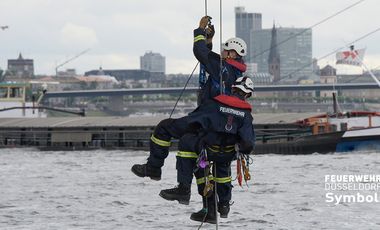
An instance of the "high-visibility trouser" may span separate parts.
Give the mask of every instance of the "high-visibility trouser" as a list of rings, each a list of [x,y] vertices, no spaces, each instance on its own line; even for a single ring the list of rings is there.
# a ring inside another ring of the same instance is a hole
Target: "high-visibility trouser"
[[[195,171],[194,176],[195,174],[199,194],[203,196],[203,192],[205,185],[206,179],[213,182],[215,184],[216,183],[219,202],[225,203],[230,201],[232,197],[232,187],[231,180],[232,182],[231,173],[231,161],[234,159],[235,151],[229,152],[218,153],[214,153],[209,150],[208,153],[209,160],[213,162],[215,169],[209,169],[212,170],[211,175],[205,175],[205,171],[202,169]]]
[[[181,137],[181,136],[185,134],[187,124],[183,118],[175,119],[170,119],[170,118],[161,121],[156,127],[151,137],[150,142],[150,154],[148,158],[148,164],[154,167],[159,167],[161,168],[164,164],[164,162],[167,157],[169,152],[169,148],[171,144],[171,139],[173,138],[177,139]]]
[[[194,174],[197,180],[198,192],[202,196],[206,179],[204,170],[200,168],[197,169],[196,162],[200,151],[199,146],[199,142],[200,138],[196,134],[188,133],[181,137],[178,147],[177,160],[176,166],[177,172],[177,179],[178,183],[191,184],[193,175]],[[217,183],[217,191],[219,199],[219,202],[229,202],[231,199],[232,184],[231,186],[231,162],[235,156],[234,145],[221,148],[218,146],[211,146],[214,148],[207,148],[209,160],[214,161],[216,165],[216,174],[209,178],[212,181]],[[218,152],[222,149],[222,153]]]
[[[193,173],[195,168],[199,150],[197,150],[197,147],[199,139],[198,135],[193,133],[187,133],[180,138],[178,145],[178,152],[176,156],[177,160],[176,164],[177,174],[177,182],[189,185],[192,183]]]

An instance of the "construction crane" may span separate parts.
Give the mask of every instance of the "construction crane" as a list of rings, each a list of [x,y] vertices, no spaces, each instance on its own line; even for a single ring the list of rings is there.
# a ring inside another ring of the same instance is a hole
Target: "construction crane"
[[[71,58],[56,66],[55,68],[56,76],[58,76],[58,68],[59,68],[72,61],[84,54],[88,52],[91,49],[87,49],[83,51]]]

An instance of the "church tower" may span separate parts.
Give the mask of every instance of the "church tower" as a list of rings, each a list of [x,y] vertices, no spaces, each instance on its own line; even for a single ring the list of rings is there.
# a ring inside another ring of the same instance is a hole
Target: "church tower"
[[[268,71],[272,76],[273,74],[274,78],[273,82],[276,83],[279,81],[280,81],[280,56],[278,51],[277,40],[277,31],[275,27],[275,24],[273,24],[273,26],[271,34],[271,40],[270,51],[268,61]]]

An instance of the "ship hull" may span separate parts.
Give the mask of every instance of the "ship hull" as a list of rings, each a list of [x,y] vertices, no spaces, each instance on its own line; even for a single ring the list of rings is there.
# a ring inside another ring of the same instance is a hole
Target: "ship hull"
[[[311,154],[315,153],[324,154],[336,152],[364,151],[369,150],[380,150],[380,127],[375,127],[373,128],[368,128],[355,130],[334,132],[315,135],[307,135],[294,140],[278,142],[279,143],[266,143],[258,142],[256,143],[255,154]]]

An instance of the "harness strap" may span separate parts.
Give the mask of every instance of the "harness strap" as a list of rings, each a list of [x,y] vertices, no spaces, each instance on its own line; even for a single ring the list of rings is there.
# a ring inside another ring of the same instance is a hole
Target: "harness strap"
[[[212,152],[217,153],[215,152],[224,153],[230,153],[235,151],[235,146],[233,145],[224,146],[214,145],[210,145],[212,146],[207,146],[207,149],[211,151]]]

